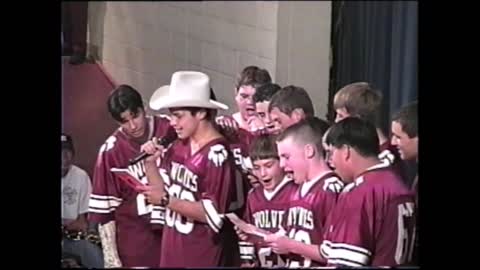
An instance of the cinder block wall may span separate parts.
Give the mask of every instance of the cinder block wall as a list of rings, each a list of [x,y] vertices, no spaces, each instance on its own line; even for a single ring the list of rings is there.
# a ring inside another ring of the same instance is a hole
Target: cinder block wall
[[[117,82],[130,84],[139,90],[146,101],[159,86],[169,83],[171,74],[177,70],[196,70],[204,72],[210,76],[217,98],[230,106],[229,114],[235,111],[234,94],[234,77],[246,65],[256,65],[266,68],[271,74],[273,79],[282,85],[297,84],[306,88],[316,103],[317,115],[325,115],[328,93],[328,59],[330,39],[330,2],[317,2],[221,1],[206,1],[204,2],[89,2],[89,35],[90,51],[98,56],[106,69]]]

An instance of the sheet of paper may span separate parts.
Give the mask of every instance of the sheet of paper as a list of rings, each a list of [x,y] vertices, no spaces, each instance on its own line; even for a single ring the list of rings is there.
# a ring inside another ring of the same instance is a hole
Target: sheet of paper
[[[267,231],[256,227],[256,226],[247,223],[238,217],[235,213],[229,213],[224,215],[236,226],[242,231],[247,234],[259,237],[263,239],[266,235],[270,234],[271,233]]]
[[[128,169],[122,168],[111,168],[110,171],[114,173],[118,176],[118,178],[125,182],[127,185],[134,189],[138,192],[141,192],[143,187],[145,187],[145,185],[138,179],[131,174]]]

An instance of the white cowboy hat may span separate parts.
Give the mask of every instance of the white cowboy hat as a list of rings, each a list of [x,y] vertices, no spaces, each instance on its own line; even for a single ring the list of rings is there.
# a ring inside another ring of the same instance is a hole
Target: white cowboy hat
[[[206,74],[194,71],[177,71],[172,76],[170,85],[166,85],[161,87],[156,90],[150,99],[149,105],[153,110],[157,110],[165,108],[180,107],[196,107],[228,110],[228,106],[219,102],[210,99],[210,79]]]

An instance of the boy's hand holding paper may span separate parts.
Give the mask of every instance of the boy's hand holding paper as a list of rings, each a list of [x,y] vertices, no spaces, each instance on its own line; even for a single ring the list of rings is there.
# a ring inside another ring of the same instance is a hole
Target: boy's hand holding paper
[[[225,216],[235,225],[237,233],[239,236],[241,240],[250,242],[254,243],[263,242],[263,239],[271,233],[267,231],[259,228],[258,228],[251,224],[246,223],[246,222],[239,218],[236,214],[232,213],[225,214]]]

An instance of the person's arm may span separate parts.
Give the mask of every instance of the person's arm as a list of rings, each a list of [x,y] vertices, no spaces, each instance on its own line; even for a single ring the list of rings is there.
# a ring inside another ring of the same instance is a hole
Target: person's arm
[[[148,158],[145,161],[145,171],[149,185],[155,186],[158,185],[163,185],[164,181],[164,180],[159,171],[158,167],[154,161]]]
[[[170,197],[170,201],[168,205],[166,207],[188,218],[191,218],[197,221],[207,223],[206,214],[201,202],[199,201],[192,202],[184,200],[179,199],[174,197]]]
[[[160,157],[163,150],[159,145],[155,143],[155,139],[143,145],[141,149],[147,153],[153,154],[145,160],[145,169],[148,181],[150,186],[145,187],[143,193],[146,195],[148,202],[159,205],[166,191],[164,182],[164,178],[160,173],[157,165],[157,161]],[[169,202],[166,207],[188,218],[194,219],[194,220],[206,223],[206,213],[201,203],[198,201],[193,202],[179,199],[169,195]]]
[[[170,194],[169,199],[169,204],[164,206],[178,213],[183,216],[202,222],[206,223],[208,222],[206,216],[207,212],[205,211],[204,206],[201,201],[189,201],[180,199],[175,197]],[[146,186],[143,191],[146,197],[149,202],[156,205],[160,205],[162,200],[166,193],[162,178],[158,172],[158,170],[152,170],[147,174],[147,178],[151,181],[157,183],[154,185]]]
[[[170,195],[169,198],[169,204],[164,206],[178,213],[183,216],[202,222],[207,223],[206,213],[204,207],[200,201],[188,201],[180,199]],[[156,205],[160,205],[161,201],[164,196],[166,191],[165,191],[163,183],[155,185],[155,186],[151,185],[144,188],[143,193],[146,197],[149,202]],[[148,176],[149,178],[152,176]]]
[[[297,254],[318,262],[326,264],[327,260],[320,253],[319,246],[312,244],[306,244],[302,242],[291,239],[284,235],[278,234],[271,234],[266,236],[265,241],[272,249],[275,253],[280,254],[292,253]]]
[[[222,129],[227,132],[236,132],[239,128],[239,126],[237,122],[232,117],[228,116],[222,116],[224,115],[216,117],[215,121],[219,128]]]
[[[306,244],[302,242],[296,241],[292,239],[288,238],[289,244],[287,248],[291,253],[299,254],[312,260],[322,263],[326,264],[327,260],[321,254],[319,250],[319,246],[317,245],[310,244]]]

